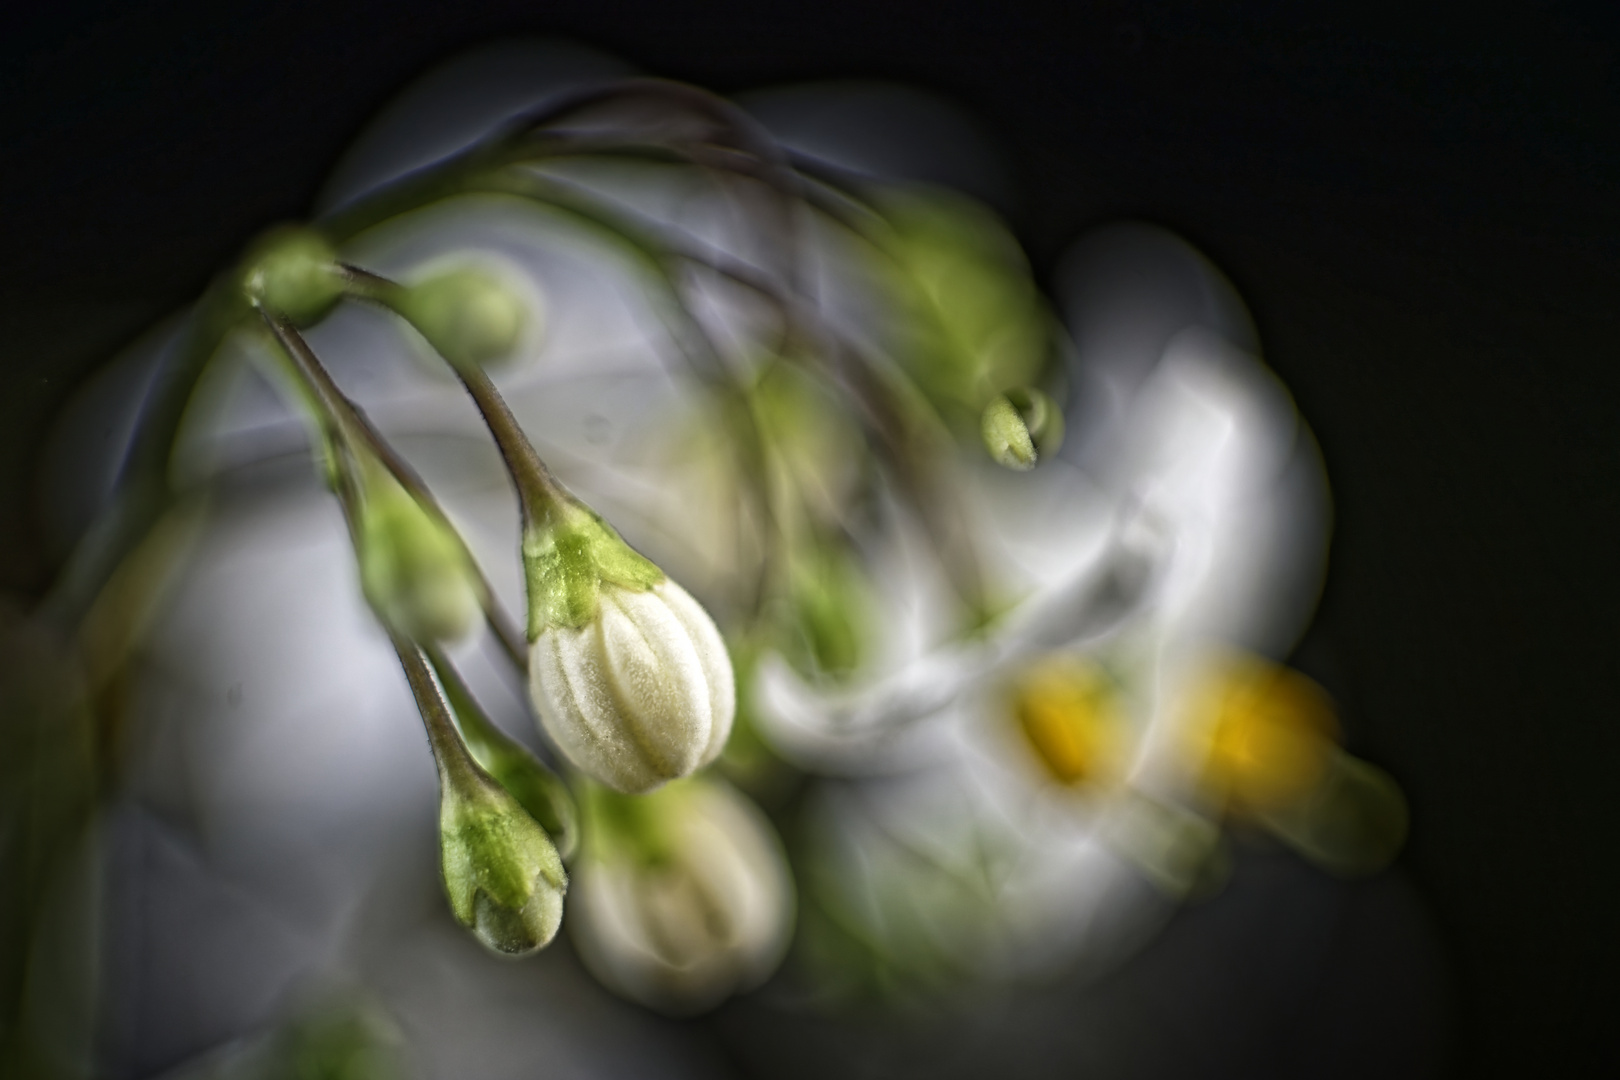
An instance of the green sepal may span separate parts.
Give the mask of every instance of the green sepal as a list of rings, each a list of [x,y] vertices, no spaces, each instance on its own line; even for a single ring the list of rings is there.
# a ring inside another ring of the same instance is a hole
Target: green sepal
[[[430,649],[430,658],[448,699],[466,745],[476,761],[546,830],[564,862],[573,856],[579,841],[579,815],[566,783],[532,753],[490,720],[455,670],[440,654]]]
[[[646,591],[666,578],[661,568],[631,548],[603,518],[577,503],[550,521],[529,527],[522,544],[529,601],[528,635],[531,641],[547,628],[577,628],[590,622],[597,616],[601,584],[607,583],[633,591]]]
[[[678,816],[692,786],[699,781],[688,779],[672,782],[652,792],[639,795],[623,794],[582,777],[579,788],[585,828],[585,852],[587,857],[604,861],[626,860],[647,867],[666,865],[675,858],[675,848],[669,824]]]

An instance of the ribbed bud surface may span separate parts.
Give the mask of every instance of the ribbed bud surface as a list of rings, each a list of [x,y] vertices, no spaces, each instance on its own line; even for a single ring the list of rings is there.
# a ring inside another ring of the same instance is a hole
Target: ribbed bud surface
[[[667,578],[642,591],[603,583],[596,617],[577,627],[546,627],[532,644],[530,665],[531,693],[544,728],[571,762],[606,785],[625,793],[644,792],[692,772],[716,758],[727,740],[735,712],[735,687],[729,658],[718,630],[703,608],[681,587]]]

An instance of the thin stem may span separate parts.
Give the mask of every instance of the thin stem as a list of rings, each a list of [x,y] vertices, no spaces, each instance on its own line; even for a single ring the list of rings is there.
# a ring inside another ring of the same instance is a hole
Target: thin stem
[[[436,644],[425,644],[420,647],[434,671],[448,699],[456,721],[469,742],[489,745],[530,757],[532,752],[497,726],[485,713],[453,664]]]
[[[446,359],[483,416],[517,490],[526,528],[557,520],[575,501],[540,457],[507,404],[482,368],[474,364],[458,364]],[[357,295],[390,306],[401,287],[388,279],[345,263],[341,269]]]
[[[449,528],[473,572],[475,591],[487,623],[503,650],[519,672],[527,669],[527,644],[523,636],[497,599],[492,586],[458,531],[449,525],[449,520],[426,484],[371,424],[361,409],[345,396],[298,330],[286,318],[261,309],[261,316],[307,386],[311,389],[339,439],[357,441],[379,460],[385,469],[418,504]],[[351,490],[347,495],[351,501],[359,494]]]
[[[429,742],[444,786],[489,783],[488,777],[472,757],[458,731],[443,690],[421,648],[390,633],[390,639],[397,653],[423,720]]]

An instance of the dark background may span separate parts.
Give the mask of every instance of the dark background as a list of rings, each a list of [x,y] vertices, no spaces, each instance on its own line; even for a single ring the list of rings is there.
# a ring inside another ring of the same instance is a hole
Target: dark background
[[[1015,185],[1009,214],[1043,275],[1084,227],[1125,216],[1157,221],[1185,234],[1229,274],[1254,311],[1268,355],[1321,439],[1339,515],[1330,582],[1303,664],[1346,702],[1354,750],[1391,770],[1410,794],[1415,824],[1401,864],[1437,933],[1452,997],[1450,1069],[1465,1075],[1590,1075],[1620,1060],[1612,1027],[1620,818],[1611,806],[1620,759],[1617,592],[1620,373],[1620,85],[1614,17],[1570,6],[1498,15],[1464,4],[1406,13],[1338,12],[1300,3],[1180,6],[1132,0],[1054,6],[813,2],[695,5],[674,0],[441,4],[299,2],[268,4],[78,3],[0,15],[0,587],[36,596],[53,569],[31,523],[30,461],[50,415],[79,379],[145,326],[182,305],[264,225],[304,214],[326,171],[363,124],[403,83],[455,50],[514,32],[568,36],[658,73],[728,92],[799,79],[875,75],[938,90],[976,113],[1007,155]]]

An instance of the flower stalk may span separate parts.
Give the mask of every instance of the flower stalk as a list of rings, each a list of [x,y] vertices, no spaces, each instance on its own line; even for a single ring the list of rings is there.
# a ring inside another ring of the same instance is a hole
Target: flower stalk
[[[509,955],[529,954],[550,942],[560,926],[568,878],[558,851],[544,829],[503,786],[474,760],[456,727],[447,700],[422,649],[396,637],[392,639],[420,711],[439,773],[441,872],[454,917],[490,949]]]

